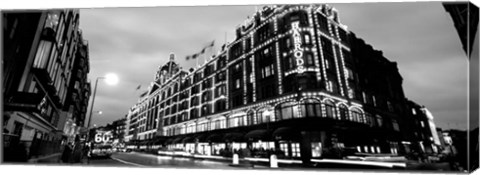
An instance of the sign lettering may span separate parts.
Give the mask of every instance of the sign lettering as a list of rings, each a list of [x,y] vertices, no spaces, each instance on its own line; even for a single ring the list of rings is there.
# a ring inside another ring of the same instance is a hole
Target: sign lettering
[[[303,57],[303,48],[301,47],[302,43],[301,36],[299,29],[299,21],[292,23],[293,34],[294,40],[294,56],[296,61],[297,67],[297,71],[298,73],[302,73],[305,72],[304,62]]]

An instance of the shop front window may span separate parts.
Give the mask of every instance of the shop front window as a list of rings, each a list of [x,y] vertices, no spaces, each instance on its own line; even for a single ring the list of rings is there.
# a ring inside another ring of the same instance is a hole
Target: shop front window
[[[287,158],[289,155],[288,156],[289,152],[288,147],[288,143],[287,143],[283,142],[285,143],[280,143],[280,149],[284,154]]]
[[[292,157],[299,157],[301,156],[300,151],[300,144],[298,143],[291,143],[292,153]]]
[[[322,149],[322,147],[321,142],[313,142],[311,143],[312,153],[312,157],[321,157]]]

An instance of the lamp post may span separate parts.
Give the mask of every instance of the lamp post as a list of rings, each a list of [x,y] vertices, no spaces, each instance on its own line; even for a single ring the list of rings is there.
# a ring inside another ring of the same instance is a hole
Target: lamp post
[[[118,77],[114,74],[110,73],[103,77],[97,77],[96,80],[94,89],[93,93],[92,102],[90,110],[89,121],[88,119],[87,130],[88,128],[89,130],[92,117],[93,109],[96,93],[97,86],[98,84],[98,80],[101,79],[105,79],[106,83],[110,85],[116,85],[114,84],[118,83]],[[101,114],[101,110],[99,113]]]
[[[111,73],[110,73],[103,77],[97,77],[96,80],[93,95],[91,107],[90,109],[90,113],[87,126],[87,136],[86,140],[89,140],[90,138],[90,125],[92,117],[93,112],[93,108],[95,99],[97,86],[99,78],[100,79],[105,79],[106,83],[110,85],[116,85],[114,84],[118,83],[118,78],[115,74]],[[102,114],[102,111],[95,111],[99,114]]]

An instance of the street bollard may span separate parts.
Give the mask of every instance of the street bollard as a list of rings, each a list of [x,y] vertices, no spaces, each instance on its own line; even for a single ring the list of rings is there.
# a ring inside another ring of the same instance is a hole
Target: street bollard
[[[273,154],[270,156],[270,168],[278,168],[277,156]]]
[[[233,165],[238,165],[239,163],[239,158],[238,154],[234,154],[233,157],[233,163],[232,161]]]

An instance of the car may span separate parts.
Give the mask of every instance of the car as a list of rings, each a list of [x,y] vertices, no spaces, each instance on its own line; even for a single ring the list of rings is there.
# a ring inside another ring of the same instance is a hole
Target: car
[[[113,149],[111,145],[95,145],[91,152],[91,156],[92,158],[96,158],[100,157],[107,158],[111,156],[113,152]]]
[[[125,148],[117,148],[117,152],[126,152],[127,149]]]

